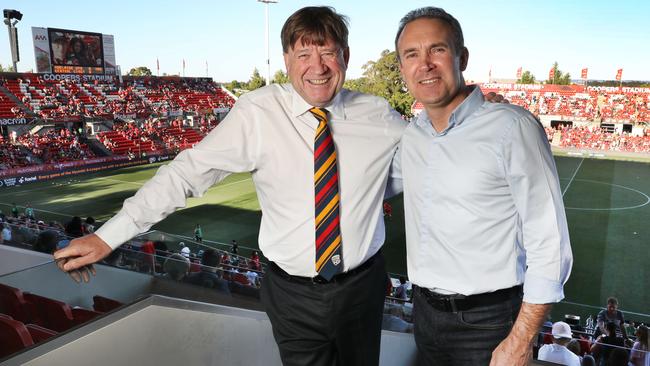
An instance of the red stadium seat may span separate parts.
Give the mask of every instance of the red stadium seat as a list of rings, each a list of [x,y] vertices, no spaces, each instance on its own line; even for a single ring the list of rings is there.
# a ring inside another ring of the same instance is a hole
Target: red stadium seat
[[[84,323],[93,319],[98,316],[102,314],[102,313],[96,311],[84,309],[82,308],[72,308],[72,313],[75,325],[83,324]]]
[[[32,338],[34,343],[39,343],[48,339],[58,334],[57,332],[34,324],[27,324],[25,326],[29,332]]]
[[[31,314],[33,309],[24,298],[23,292],[19,289],[2,284],[0,284],[0,312],[8,315],[17,320],[24,322],[31,322]]]
[[[100,312],[109,312],[118,308],[124,304],[115,300],[98,295],[94,295],[93,298],[93,307],[95,311]]]
[[[60,332],[66,331],[75,325],[74,319],[71,308],[68,304],[41,296],[33,294],[25,294],[25,300],[34,304],[36,309],[36,314],[39,318],[34,322],[38,325]]]
[[[23,323],[19,321],[0,317],[0,358],[5,357],[21,350],[26,347],[30,346],[34,344],[33,340],[29,332]]]

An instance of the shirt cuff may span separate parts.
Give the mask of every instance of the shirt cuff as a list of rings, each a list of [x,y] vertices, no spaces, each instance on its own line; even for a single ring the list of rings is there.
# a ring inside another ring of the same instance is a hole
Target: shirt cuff
[[[564,299],[563,287],[563,283],[529,273],[525,274],[523,301],[532,304],[545,304],[556,303]]]
[[[96,230],[95,234],[99,237],[114,250],[115,249],[137,235],[141,233],[141,231],[130,216],[122,210],[98,229]]]

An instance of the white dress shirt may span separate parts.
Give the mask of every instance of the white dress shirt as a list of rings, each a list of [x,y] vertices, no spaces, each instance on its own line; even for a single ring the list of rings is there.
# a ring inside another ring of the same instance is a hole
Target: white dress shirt
[[[169,164],[163,167],[132,197],[126,200],[121,211],[98,230],[96,234],[114,248],[144,231],[176,210],[185,206],[186,197],[201,196],[209,187],[234,172],[251,172],[262,211],[259,246],[264,255],[292,275],[315,277],[314,178],[314,164],[313,147],[317,121],[309,111],[311,106],[299,96],[289,84],[276,84],[242,95],[224,121],[193,148],[182,152]],[[391,161],[406,124],[384,99],[342,89],[328,107],[330,126],[337,151],[339,177],[341,230],[344,270],[355,268],[379,250],[385,238],[384,223],[381,219],[382,203]]]
[[[553,303],[563,299],[563,285],[569,277],[572,261],[567,224],[556,168],[546,136],[541,126],[530,113],[517,106],[486,102],[479,88],[475,89],[451,114],[448,127],[440,133],[436,132],[425,111],[406,128],[395,162],[396,176],[401,169],[404,187],[408,274],[412,283],[442,293],[479,294],[524,284],[524,300],[530,303]]]

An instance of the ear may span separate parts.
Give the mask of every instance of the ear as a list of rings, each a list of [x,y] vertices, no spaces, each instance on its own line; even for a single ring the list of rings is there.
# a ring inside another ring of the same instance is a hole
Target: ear
[[[290,57],[288,53],[283,53],[283,55],[285,66],[286,73],[289,74],[289,57]]]
[[[349,47],[346,47],[343,51],[344,64],[345,64],[347,70],[348,62],[349,64],[350,52]]]
[[[468,63],[469,53],[468,49],[465,47],[463,47],[463,49],[460,55],[460,69],[461,71],[465,71],[467,67]]]

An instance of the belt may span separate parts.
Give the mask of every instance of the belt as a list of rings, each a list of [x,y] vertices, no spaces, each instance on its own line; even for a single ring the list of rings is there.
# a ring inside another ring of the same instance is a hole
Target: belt
[[[491,305],[506,301],[515,297],[521,296],[523,287],[521,284],[513,287],[499,290],[492,292],[465,296],[457,294],[451,295],[443,295],[435,293],[425,288],[417,286],[417,291],[424,296],[428,303],[434,308],[440,311],[447,312],[451,312],[466,311],[476,307]]]
[[[291,275],[278,266],[275,262],[269,262],[269,269],[276,274],[285,279],[291,282],[306,284],[324,284],[341,282],[370,268],[377,258],[381,255],[381,251],[379,251],[359,266],[346,272],[340,273],[334,276],[329,280],[326,279],[319,275],[314,277],[307,277]]]

